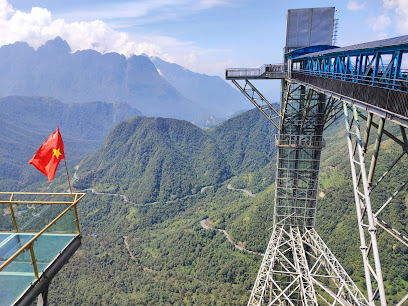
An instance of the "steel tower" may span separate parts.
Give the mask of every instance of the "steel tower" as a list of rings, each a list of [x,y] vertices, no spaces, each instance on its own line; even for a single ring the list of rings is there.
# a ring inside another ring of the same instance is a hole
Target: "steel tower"
[[[371,205],[371,193],[389,174],[408,152],[408,143],[405,129],[408,125],[408,74],[401,69],[402,55],[408,51],[408,37],[376,42],[337,49],[331,45],[336,32],[334,14],[334,8],[288,10],[284,64],[265,65],[258,69],[227,69],[226,75],[237,87],[278,129],[276,143],[278,147],[273,231],[247,305],[315,305],[319,304],[342,305],[373,305],[377,301],[386,306],[386,299],[377,240],[377,228],[381,228],[407,247],[408,239],[399,231],[378,217],[404,188],[408,181],[402,183],[392,195],[381,204]],[[354,191],[367,291],[367,298],[363,295],[314,229],[315,223],[319,169],[322,149],[325,145],[322,132],[343,114],[345,118],[353,187]],[[261,94],[248,79],[282,79],[282,98],[280,112]],[[388,163],[385,173],[374,179],[374,173],[378,163],[381,141],[383,134],[403,148],[395,161]],[[396,134],[395,129],[385,130],[385,121],[395,122],[399,127],[400,135]],[[365,135],[361,128],[361,119],[366,121]],[[372,157],[369,167],[365,166],[368,155]],[[376,135],[372,137],[371,127],[377,129]],[[408,299],[408,293],[398,304]],[[240,84],[239,80],[244,80],[244,84]]]
[[[248,305],[260,305],[264,304],[279,305],[316,305],[322,302],[344,304],[367,304],[367,301],[315,230],[316,205],[318,192],[318,180],[321,152],[324,145],[323,130],[333,119],[330,110],[336,106],[336,101],[329,99],[313,90],[301,85],[284,81],[284,87],[285,96],[282,102],[279,132],[276,138],[276,144],[278,148],[274,214],[274,225],[271,238],[258,274]]]

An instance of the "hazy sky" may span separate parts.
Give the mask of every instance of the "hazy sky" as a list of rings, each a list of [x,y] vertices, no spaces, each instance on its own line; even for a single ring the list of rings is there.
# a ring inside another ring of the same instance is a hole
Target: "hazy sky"
[[[339,25],[338,45],[342,46],[367,41],[408,34],[408,0],[223,0],[142,0],[136,1],[114,0],[0,0],[0,46],[18,41],[25,41],[35,48],[59,35],[70,44],[72,51],[91,48],[103,53],[115,51],[126,55],[145,53],[152,56],[158,56],[167,61],[175,62],[193,71],[222,76],[226,67],[258,67],[265,63],[276,63],[282,61],[282,49],[284,44],[286,12],[291,8],[335,6]]]

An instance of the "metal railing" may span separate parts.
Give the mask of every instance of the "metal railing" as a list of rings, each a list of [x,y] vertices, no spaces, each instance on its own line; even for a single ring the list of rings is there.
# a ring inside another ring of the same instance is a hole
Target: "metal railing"
[[[227,68],[226,71],[226,77],[257,77],[261,76],[261,68]]]
[[[80,229],[77,210],[76,207],[77,203],[85,196],[85,193],[44,193],[4,192],[0,192],[0,196],[3,198],[7,197],[10,199],[6,200],[0,199],[0,204],[8,205],[9,213],[13,224],[14,230],[1,230],[0,232],[4,232],[16,234],[23,233],[35,233],[34,237],[33,237],[21,247],[11,256],[0,265],[0,272],[4,270],[8,266],[20,255],[28,251],[30,251],[32,265],[35,277],[35,279],[38,279],[40,275],[38,271],[34,249],[34,243],[47,231],[69,212],[73,210],[75,216],[76,234],[80,235]],[[38,232],[26,231],[18,228],[16,214],[14,211],[14,205],[65,205],[69,206],[66,208],[56,217]],[[60,201],[50,200],[16,200],[16,196],[23,197],[41,197],[39,198],[58,196],[65,197],[69,197],[69,201],[59,200]],[[64,233],[64,231],[59,231],[59,233]]]
[[[278,64],[265,64],[263,65],[259,68],[227,68],[226,71],[226,77],[228,78],[235,77],[246,78],[244,77],[252,78],[261,77],[270,74],[275,74],[275,73],[279,74],[286,73],[286,67],[284,64],[280,63]]]
[[[408,91],[408,79],[394,78],[384,77],[382,71],[379,71],[378,76],[369,75],[349,74],[334,72],[315,71],[299,69],[294,68],[290,72],[296,72],[308,75],[340,80],[345,81],[367,85],[386,88],[394,89],[395,90]],[[405,76],[407,75],[407,71],[401,71],[402,75]]]
[[[304,72],[300,71],[292,71],[291,78],[296,82],[301,82],[312,88],[316,88],[316,90],[326,93],[326,90],[331,95],[337,99],[345,99],[354,103],[359,107],[366,109],[383,117],[387,117],[401,125],[407,126],[408,110],[408,93],[405,89],[405,86],[408,85],[408,81],[397,79],[401,85],[387,83],[387,80],[371,79],[364,78],[356,79],[356,76],[336,74],[332,76],[329,75],[321,76],[317,73]]]
[[[325,146],[325,142],[321,136],[311,135],[302,135],[282,134],[278,134],[280,135],[275,135],[275,145],[279,147],[290,147],[313,148],[322,148]]]

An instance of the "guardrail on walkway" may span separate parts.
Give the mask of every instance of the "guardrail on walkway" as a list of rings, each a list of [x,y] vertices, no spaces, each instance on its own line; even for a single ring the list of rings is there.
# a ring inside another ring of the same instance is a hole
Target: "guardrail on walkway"
[[[335,94],[339,97],[345,97],[363,103],[364,107],[372,109],[371,111],[376,112],[375,108],[380,111],[380,114],[385,113],[387,117],[397,117],[404,121],[406,126],[406,121],[408,117],[408,92],[392,88],[397,85],[388,84],[378,80],[370,80],[366,79],[354,80],[350,77],[345,76],[336,78],[327,76],[320,76],[315,74],[307,73],[303,71],[291,71],[291,79],[295,81],[299,81],[305,84],[314,86],[319,89],[325,90]],[[377,86],[373,85],[374,82]]]
[[[0,281],[8,286],[7,292],[0,292],[0,296],[5,295],[4,299],[13,302],[28,288],[33,281],[38,280],[44,271],[74,238],[80,235],[80,229],[76,204],[84,197],[86,193],[35,193],[13,192],[0,192],[0,205],[2,217],[0,224]],[[29,256],[25,253],[29,252]]]
[[[379,71],[377,76],[371,75],[351,74],[331,72],[317,71],[313,71],[302,69],[292,69],[291,72],[299,73],[332,79],[334,79],[367,85],[404,91],[408,91],[408,80],[403,78],[394,78],[384,77],[382,71]],[[401,70],[401,75],[406,77],[408,70]]]
[[[282,78],[282,77],[286,76],[286,66],[281,63],[277,64],[265,64],[258,68],[226,68],[226,79],[236,78],[240,78],[244,79],[246,78],[250,79],[257,78],[270,78],[274,76],[278,78]]]
[[[325,142],[322,137],[323,136],[309,135],[302,135],[282,134],[277,134],[279,135],[275,135],[275,145],[278,147],[284,147],[307,148],[322,148],[325,146]]]

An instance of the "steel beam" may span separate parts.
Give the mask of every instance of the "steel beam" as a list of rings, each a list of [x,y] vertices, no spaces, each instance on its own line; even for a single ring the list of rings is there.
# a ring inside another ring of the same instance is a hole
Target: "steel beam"
[[[254,106],[258,108],[265,117],[277,128],[279,128],[278,124],[275,120],[280,118],[281,114],[276,109],[246,78],[243,88],[236,80],[232,80],[233,84],[243,93],[245,97],[247,97]]]
[[[313,229],[315,222],[318,180],[321,151],[324,145],[322,135],[324,127],[333,113],[338,116],[340,102],[327,98],[311,89],[288,82],[282,85],[285,90],[281,104],[282,115],[280,119],[279,130],[276,140],[278,149],[273,231],[253,288],[248,305],[317,305],[320,300],[333,305],[367,305],[367,301],[355,285],[337,260]]]
[[[377,210],[373,210],[372,197],[373,192],[380,184],[387,185],[391,172],[408,152],[407,143],[407,139],[404,126],[400,126],[401,136],[395,135],[397,128],[385,130],[386,118],[378,118],[379,124],[375,123],[373,119],[373,114],[369,114],[365,116],[358,112],[355,106],[350,106],[345,103],[343,105],[345,117],[353,187],[354,192],[361,246],[360,248],[362,252],[369,301],[373,306],[378,293],[381,305],[386,305],[386,294],[384,287],[382,275],[382,271],[377,240],[377,226],[406,246],[408,246],[408,238],[401,234],[401,232],[391,226],[386,222],[379,218],[379,214],[384,214],[385,208],[405,189],[408,184],[408,180],[403,181],[397,189],[389,196],[385,202],[376,204]],[[393,162],[388,160],[388,165],[383,163],[388,169],[375,181],[375,172],[381,152],[381,146],[383,134],[388,136],[390,140],[401,147],[402,151]],[[374,143],[370,148],[368,144],[371,135],[370,130],[372,126],[377,129]],[[360,118],[366,120],[366,134],[362,138],[360,126]],[[365,238],[369,237],[369,246],[366,246]],[[385,195],[382,194],[374,198],[384,198]],[[370,264],[370,258],[374,263],[374,268]],[[374,285],[378,288],[373,293]],[[352,118],[348,118],[351,111]],[[367,159],[371,153],[371,160]]]
[[[56,258],[41,275],[37,280],[33,282],[30,286],[20,298],[15,302],[14,306],[25,305],[29,305],[34,302],[39,295],[43,295],[43,302],[47,300],[46,295],[48,291],[48,286],[51,281],[75,252],[81,244],[81,236],[77,235],[59,254]]]

